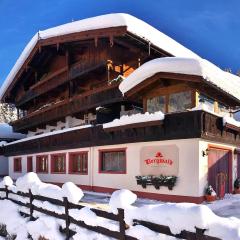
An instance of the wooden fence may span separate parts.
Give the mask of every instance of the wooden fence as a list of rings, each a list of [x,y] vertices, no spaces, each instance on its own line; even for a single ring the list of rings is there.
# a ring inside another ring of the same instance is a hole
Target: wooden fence
[[[33,195],[31,191],[27,193],[19,192],[13,192],[6,187],[4,188],[0,188],[0,192],[5,192],[5,197],[0,198],[0,200],[6,199],[10,200],[16,204],[24,207],[29,208],[29,214],[25,213],[20,213],[24,216],[30,217],[30,221],[36,220],[33,215],[34,211],[36,211],[65,221],[65,228],[60,227],[60,231],[66,235],[66,239],[70,239],[75,233],[74,231],[70,229],[70,224],[74,224],[85,229],[96,232],[115,239],[126,240],[137,240],[137,238],[130,236],[126,235],[126,230],[128,227],[124,220],[124,209],[118,209],[118,214],[115,214],[101,210],[97,209],[90,209],[99,217],[100,217],[118,222],[119,227],[119,231],[115,231],[99,226],[94,226],[88,225],[82,221],[77,220],[69,215],[69,209],[77,209],[79,210],[85,207],[85,206],[78,204],[74,204],[68,201],[66,197],[63,198],[63,201],[43,196],[37,195]],[[222,240],[218,238],[205,235],[206,229],[202,229],[196,228],[196,232],[191,232],[183,230],[180,234],[173,234],[168,226],[165,226],[153,223],[135,219],[133,220],[134,226],[141,225],[146,227],[155,232],[163,234],[181,239],[194,240]],[[34,200],[45,201],[58,206],[63,207],[65,211],[61,214],[39,207],[34,205],[33,202]],[[26,204],[10,197],[9,194],[13,194],[17,196],[23,197],[29,200]],[[184,222],[184,215],[183,220]]]

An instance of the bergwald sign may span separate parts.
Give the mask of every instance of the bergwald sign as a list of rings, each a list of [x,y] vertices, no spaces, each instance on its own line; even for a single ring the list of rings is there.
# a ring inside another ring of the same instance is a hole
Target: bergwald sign
[[[141,162],[140,167],[141,165],[140,170],[142,175],[173,175],[177,176],[178,175],[179,165],[179,150],[177,146],[175,145],[165,145],[163,146],[150,146],[142,147],[140,153],[140,160]]]

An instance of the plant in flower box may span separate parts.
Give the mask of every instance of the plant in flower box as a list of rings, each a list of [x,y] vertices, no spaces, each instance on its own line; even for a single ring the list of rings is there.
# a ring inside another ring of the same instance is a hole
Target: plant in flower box
[[[156,189],[160,189],[160,186],[164,186],[168,187],[169,191],[170,189],[171,191],[176,184],[177,178],[176,176],[162,176],[164,175],[156,176],[148,175],[146,176],[136,176],[137,184],[140,185],[144,188],[146,188],[148,184],[149,185],[153,185]]]
[[[205,191],[205,198],[207,202],[211,202],[216,200],[217,198],[217,197],[216,193],[211,185],[207,186],[207,187]]]
[[[234,182],[234,194],[240,194],[240,178],[237,178]]]

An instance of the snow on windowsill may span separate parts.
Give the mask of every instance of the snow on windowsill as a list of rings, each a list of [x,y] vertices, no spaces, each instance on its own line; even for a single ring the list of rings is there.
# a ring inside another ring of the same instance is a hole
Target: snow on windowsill
[[[128,116],[128,115],[121,116],[120,119],[116,119],[111,122],[103,124],[103,127],[104,129],[109,128],[121,126],[137,123],[148,122],[162,120],[164,119],[164,115],[160,110],[159,112],[151,113],[145,112],[147,113],[142,114],[140,113]]]
[[[58,130],[51,132],[45,133],[38,135],[33,136],[25,138],[20,140],[14,141],[10,143],[9,143],[5,145],[10,145],[18,143],[32,140],[45,137],[59,134],[63,133],[77,130],[81,129],[88,128],[92,127],[92,125],[84,125],[80,126]]]

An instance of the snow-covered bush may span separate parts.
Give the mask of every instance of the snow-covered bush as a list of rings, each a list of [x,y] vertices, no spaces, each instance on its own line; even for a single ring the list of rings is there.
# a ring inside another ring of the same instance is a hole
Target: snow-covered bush
[[[109,203],[111,211],[116,214],[118,213],[118,208],[126,209],[130,207],[137,199],[137,195],[133,193],[130,190],[124,189],[120,190],[118,190],[112,193]]]
[[[77,203],[81,200],[84,195],[81,189],[74,184],[75,183],[69,182],[65,182],[67,183],[64,183],[62,187],[63,195],[63,196],[68,198],[68,201],[76,204]]]

